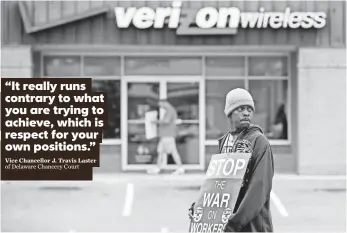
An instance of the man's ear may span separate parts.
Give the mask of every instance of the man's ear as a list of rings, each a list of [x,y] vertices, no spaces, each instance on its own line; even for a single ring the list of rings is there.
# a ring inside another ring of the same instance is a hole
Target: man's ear
[[[228,116],[229,121],[232,120],[232,111]]]

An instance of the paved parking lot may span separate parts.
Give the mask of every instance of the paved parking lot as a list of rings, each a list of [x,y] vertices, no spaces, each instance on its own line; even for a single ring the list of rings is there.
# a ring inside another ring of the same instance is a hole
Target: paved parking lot
[[[189,223],[187,212],[188,208],[197,195],[202,178],[187,175],[178,177],[137,175],[137,176],[122,175],[117,177],[96,179],[96,181],[88,182],[2,182],[1,201],[2,206],[1,217],[1,231],[30,231],[41,232],[45,231],[76,232],[82,231],[145,232],[187,232]],[[273,196],[271,205],[275,232],[317,232],[346,232],[346,179],[292,178],[283,176],[274,178]]]

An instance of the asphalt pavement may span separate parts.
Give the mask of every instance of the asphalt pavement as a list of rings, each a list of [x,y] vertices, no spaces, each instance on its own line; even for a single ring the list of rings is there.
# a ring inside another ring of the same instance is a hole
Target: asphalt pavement
[[[203,179],[203,175],[187,175],[179,176],[161,175],[157,176],[124,174],[109,176],[96,176],[94,182],[1,182],[1,232],[93,232],[188,232],[189,220],[187,215],[189,206],[196,198]],[[271,206],[275,232],[346,232],[346,177],[305,177],[278,175],[274,177],[273,192],[271,196]]]

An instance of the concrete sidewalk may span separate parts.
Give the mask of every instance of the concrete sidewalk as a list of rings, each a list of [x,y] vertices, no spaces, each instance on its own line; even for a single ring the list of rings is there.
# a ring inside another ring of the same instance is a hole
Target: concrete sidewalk
[[[170,232],[186,232],[188,226],[187,209],[198,196],[200,187],[204,179],[204,174],[188,174],[181,176],[162,175],[154,176],[143,174],[125,173],[127,174],[99,174],[94,176],[94,181],[53,181],[3,182],[1,193],[2,203],[2,230],[14,232],[30,231],[35,232],[68,232],[72,230],[79,232],[160,232],[160,229],[166,229]],[[345,232],[346,220],[346,179],[342,176],[305,176],[283,175],[276,174],[274,179],[271,203],[275,232]]]

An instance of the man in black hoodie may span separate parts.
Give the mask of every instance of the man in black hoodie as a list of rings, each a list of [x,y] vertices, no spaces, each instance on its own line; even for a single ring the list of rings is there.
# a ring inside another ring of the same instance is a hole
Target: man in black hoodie
[[[218,140],[219,144],[219,153],[228,153],[235,152],[252,153],[236,203],[233,213],[230,217],[228,222],[223,232],[273,232],[273,228],[270,207],[270,195],[272,187],[272,182],[274,171],[273,157],[270,144],[260,127],[255,125],[251,124],[253,113],[255,109],[253,99],[249,92],[243,89],[237,88],[229,92],[226,97],[225,109],[224,111],[230,122],[231,130]],[[189,216],[192,217],[194,210],[194,202],[189,211]]]

